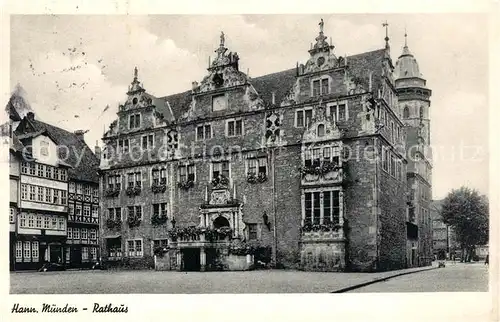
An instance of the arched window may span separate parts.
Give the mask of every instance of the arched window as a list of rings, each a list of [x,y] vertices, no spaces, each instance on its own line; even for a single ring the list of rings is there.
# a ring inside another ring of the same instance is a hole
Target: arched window
[[[403,112],[403,118],[405,118],[405,119],[410,117],[410,114],[408,106],[405,106]]]
[[[319,137],[323,137],[325,134],[325,125],[323,124],[319,124],[317,128],[317,136]]]

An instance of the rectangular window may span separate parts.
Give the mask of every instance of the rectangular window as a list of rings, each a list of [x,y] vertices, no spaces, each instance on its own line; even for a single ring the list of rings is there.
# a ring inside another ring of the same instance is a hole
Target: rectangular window
[[[28,214],[28,227],[30,228],[34,228],[35,226],[35,219],[33,214]]]
[[[313,221],[312,219],[313,224],[319,224],[320,222],[321,211],[320,202],[320,192],[314,192],[313,195]]]
[[[75,184],[74,182],[70,182],[69,185],[69,193],[75,193],[76,189]]]
[[[37,187],[37,191],[38,193],[37,195],[38,201],[43,202],[45,198],[44,197],[44,193],[45,189],[42,187]]]
[[[193,181],[194,183],[195,179],[195,166],[193,165],[181,165],[183,166],[179,166],[179,178],[180,182]]]
[[[321,94],[320,90],[321,90],[320,84],[320,80],[314,80],[312,83],[312,96],[315,97],[320,95]]]
[[[73,238],[76,239],[80,239],[80,229],[78,228],[73,228]]]
[[[27,199],[28,191],[28,186],[25,184],[21,184],[21,198],[22,200],[26,200]]]
[[[97,238],[97,233],[96,229],[90,229],[90,239],[92,240],[96,240]]]
[[[73,239],[73,229],[72,227],[68,227],[67,232],[67,238],[69,239]]]
[[[258,233],[257,224],[247,224],[248,226],[249,240],[257,240],[258,238]]]
[[[387,155],[387,151],[383,146],[382,149],[382,164],[383,170],[388,171],[388,166],[389,168],[387,157],[388,157]]]
[[[145,149],[149,149],[154,148],[154,134],[150,134],[148,135],[142,136],[142,148]]]
[[[34,163],[29,163],[29,174],[34,176],[35,174],[36,176],[36,168]]]
[[[135,175],[135,186],[137,187],[141,187],[142,185],[142,172],[136,172]]]
[[[394,176],[396,175],[396,165],[394,156],[391,155],[390,158],[391,166],[390,164],[391,175]]]
[[[46,166],[45,176],[50,179],[51,177],[52,179],[52,167],[48,166]]]
[[[141,120],[141,115],[139,114],[134,114],[129,116],[129,129],[133,129],[140,128]]]
[[[322,149],[318,148],[314,148],[312,151],[312,165],[313,167],[317,167],[320,166],[320,159],[321,161],[320,150]]]
[[[58,226],[58,218],[55,216],[51,216],[51,229],[56,230]]]
[[[229,161],[221,161],[217,162],[213,162],[212,165],[212,179],[222,176],[226,178],[229,178]]]
[[[346,105],[347,104],[339,104],[338,107],[338,120],[341,121],[346,121],[348,118],[347,110]]]
[[[135,244],[133,240],[131,240],[127,241],[128,256],[130,257],[134,257],[135,255]]]
[[[80,204],[76,204],[76,216],[80,216],[82,213],[82,205]]]
[[[90,205],[85,205],[83,208],[83,216],[86,217],[90,217],[91,213],[90,215]]]
[[[81,228],[81,237],[82,241],[87,241],[88,237],[88,232],[86,228]]]
[[[44,175],[44,165],[40,164],[38,164],[37,167],[38,171],[38,175],[39,177],[43,177]]]
[[[153,240],[153,248],[164,248],[168,246],[168,240],[166,239],[156,239],[158,240]]]
[[[121,175],[116,175],[114,181],[116,191],[117,190],[121,190]]]
[[[305,193],[305,223],[312,223],[312,193],[308,192],[309,193]]]
[[[74,204],[70,203],[68,206],[69,213],[70,217],[72,214],[73,216],[75,211],[74,207]]]
[[[53,198],[52,202],[55,204],[59,204],[60,200],[59,197],[59,192],[61,191],[54,189],[53,192]]]
[[[39,258],[39,245],[38,241],[33,241],[32,244],[32,250],[31,255],[33,262],[38,262]]]
[[[310,121],[312,119],[313,113],[312,109],[308,108],[310,109],[300,109],[296,110],[296,116],[295,123],[295,127],[305,127]]]
[[[60,176],[59,173],[59,169],[55,168],[54,169],[54,180],[59,180]]]
[[[89,257],[89,251],[88,247],[82,247],[82,261],[88,261]]]
[[[16,262],[21,262],[23,257],[23,242],[21,241],[17,241],[16,244]]]
[[[238,120],[231,120],[227,121],[227,130],[226,135],[229,137],[239,136],[243,135],[243,123],[241,119],[236,119]]]
[[[323,222],[324,224],[328,224],[332,222],[332,203],[331,192],[329,191],[325,191],[323,195]]]
[[[36,196],[35,190],[36,191],[34,186],[29,186],[29,200],[34,201],[36,200],[35,196]]]
[[[321,95],[325,95],[329,94],[329,80],[328,78],[324,78],[322,79],[321,80]]]
[[[25,213],[21,213],[20,218],[19,226],[21,227],[25,227],[27,226],[26,223],[26,215]]]
[[[99,189],[97,187],[93,187],[92,190],[92,196],[97,197],[99,196]]]
[[[58,225],[57,229],[60,230],[64,231],[65,229],[65,218],[63,217],[58,217]]]
[[[82,194],[83,189],[82,184],[76,184],[76,193],[78,194]]]
[[[62,181],[66,181],[67,179],[67,170],[65,169],[60,169],[60,180]]]
[[[21,167],[21,173],[23,174],[27,174],[28,172],[28,163],[26,162],[22,162]]]
[[[135,206],[135,214],[136,218],[140,219],[141,221],[142,219],[142,206]]]
[[[92,260],[97,259],[97,248],[95,247],[89,247],[90,254],[90,258],[88,259]]]
[[[336,224],[339,224],[340,222],[340,192],[338,191],[332,191],[332,222]]]
[[[24,261],[27,262],[31,261],[31,242],[25,240],[23,249],[24,251]]]
[[[50,229],[50,217],[46,215],[43,217],[44,221],[44,229]]]
[[[61,190],[61,203],[62,205],[66,205],[67,203],[67,192],[63,190]]]
[[[134,173],[128,173],[127,176],[127,187],[133,187],[134,185]]]
[[[200,141],[204,140],[209,139],[212,137],[212,132],[210,123],[205,125],[201,125],[197,126],[196,135],[196,140]]]
[[[160,170],[158,169],[152,169],[152,175],[151,173],[152,180],[152,184],[154,185],[158,185],[159,183],[159,176]]]
[[[97,205],[92,205],[92,217],[94,218],[98,218],[98,213],[99,213],[98,209],[99,209]]]
[[[83,186],[83,191],[84,195],[90,196],[90,186],[86,184],[86,185]]]

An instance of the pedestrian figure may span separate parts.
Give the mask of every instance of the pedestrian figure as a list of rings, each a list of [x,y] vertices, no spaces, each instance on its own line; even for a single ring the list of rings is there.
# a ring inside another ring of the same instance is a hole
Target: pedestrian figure
[[[489,254],[487,254],[485,261],[485,265],[489,265]]]

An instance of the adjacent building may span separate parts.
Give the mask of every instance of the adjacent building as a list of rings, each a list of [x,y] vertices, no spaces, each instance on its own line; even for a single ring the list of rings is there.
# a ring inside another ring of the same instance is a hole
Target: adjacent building
[[[429,144],[429,92],[420,74],[414,74],[416,62],[406,46],[394,67],[387,35],[384,48],[347,57],[336,56],[332,42],[328,42],[321,21],[319,33],[309,51],[309,60],[293,68],[253,79],[239,69],[239,55],[226,47],[224,33],[202,81],[193,83],[190,91],[159,98],[147,93],[140,82],[137,67],[124,104],[119,105],[117,117],[103,137],[104,147],[101,163],[101,210],[104,215],[101,224],[102,258],[118,265],[145,266],[178,270],[234,270],[266,265],[321,271],[363,271],[386,270],[430,264],[431,243],[430,224],[425,198],[430,198],[430,157],[411,161],[406,146],[418,142],[425,146]],[[415,112],[406,105],[422,105],[422,112]]]
[[[13,104],[10,114],[17,126],[13,134],[10,157],[11,173],[10,191],[11,195],[11,269],[38,269],[46,262],[56,262],[69,267],[80,267],[86,263],[98,259],[99,210],[98,183],[98,159],[84,142],[81,133],[73,133],[40,121],[36,119],[34,113],[30,112],[22,119],[18,118]],[[14,94],[11,102],[19,100]],[[77,208],[81,210],[79,214]]]

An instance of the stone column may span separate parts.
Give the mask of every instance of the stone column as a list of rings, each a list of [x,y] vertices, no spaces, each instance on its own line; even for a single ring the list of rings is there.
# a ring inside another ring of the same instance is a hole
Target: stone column
[[[205,250],[202,246],[200,249],[200,271],[205,271],[206,267],[206,255]]]

